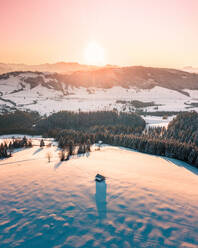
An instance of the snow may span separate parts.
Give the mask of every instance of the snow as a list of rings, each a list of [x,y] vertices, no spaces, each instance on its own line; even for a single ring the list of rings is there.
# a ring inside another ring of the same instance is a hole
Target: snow
[[[39,74],[41,73],[33,72],[24,72],[19,74],[21,75],[18,77],[22,78],[25,77],[23,78],[29,77],[33,78],[34,76],[34,78],[42,75]]]
[[[22,137],[26,136],[26,138],[30,139],[41,138],[39,139],[43,138],[39,135],[35,135],[31,136],[33,135],[19,134],[7,134],[5,135],[0,135],[0,139],[2,140],[3,139],[12,139],[12,137],[17,138],[15,139],[20,138],[24,138]]]
[[[91,89],[95,92],[93,94],[89,94],[86,88],[78,88],[68,89],[69,95],[65,96],[60,92],[54,91],[56,90],[46,88],[40,85],[32,89],[28,89],[24,91],[26,92],[21,91],[11,95],[5,99],[9,99],[19,104],[25,104],[21,109],[27,109],[39,111],[42,114],[48,114],[59,111],[64,110],[78,111],[80,109],[85,111],[102,110],[111,110],[116,107],[118,110],[122,110],[123,106],[122,104],[116,103],[116,100],[124,100],[129,101],[133,100],[148,101],[153,101],[157,104],[159,104],[162,106],[158,106],[158,111],[178,111],[185,110],[186,105],[183,103],[189,100],[189,97],[175,91],[164,89],[165,88],[156,87],[150,90],[143,90],[137,91],[134,89],[126,89],[119,87],[114,87],[111,89],[102,90],[104,89]],[[154,107],[149,107],[144,110],[151,111],[156,111]],[[126,106],[126,111],[129,111],[129,106]],[[32,104],[34,100],[37,100],[37,103]],[[32,105],[25,105],[30,104]]]
[[[191,98],[196,99],[194,100],[198,100],[198,90],[193,90],[185,89],[185,92],[189,93]]]
[[[171,121],[176,117],[174,116],[170,116],[166,118],[168,119],[163,119],[163,117],[153,116],[142,116],[142,119],[143,117],[146,122],[148,128],[149,127],[159,127],[159,126],[163,127],[167,127],[170,121]]]
[[[127,149],[109,146],[105,145],[100,151],[95,151],[86,156],[74,157],[70,160],[65,162],[59,162],[57,147],[45,148],[35,147],[18,152],[12,157],[0,162],[0,239],[1,247],[66,247],[198,247],[197,231],[198,225],[198,209],[197,205],[198,197],[198,171],[185,163],[175,160],[143,154]],[[106,176],[106,182],[100,183],[95,182],[94,178],[97,173]],[[48,163],[46,156],[47,152],[51,152],[52,156],[51,163]]]
[[[100,110],[111,110],[114,108],[121,110],[130,111],[130,107],[129,104],[124,105],[115,102],[118,100],[124,100],[126,101],[137,100],[146,102],[153,101],[157,104],[159,104],[158,109],[151,107],[144,108],[144,110],[151,111],[180,111],[186,110],[186,106],[184,103],[198,99],[198,91],[194,91],[186,89],[184,90],[190,94],[190,97],[187,96],[179,92],[157,86],[151,89],[142,89],[132,88],[126,89],[118,86],[106,89],[90,87],[92,88],[74,87],[62,85],[67,95],[64,95],[63,92],[48,88],[41,85],[31,89],[29,84],[24,82],[24,77],[35,77],[39,75],[36,73],[31,73],[22,73],[17,76],[11,76],[7,79],[0,80],[0,90],[3,94],[2,98],[11,100],[17,104],[19,109],[24,110],[28,109],[38,111],[43,115],[62,110],[68,110],[77,111],[80,109],[85,111]],[[10,106],[12,104],[1,101],[1,107]],[[21,89],[21,83],[26,86],[23,90],[15,93],[11,92]],[[41,74],[45,82],[49,82],[50,78],[45,77],[45,74]],[[197,107],[192,109],[198,111]]]

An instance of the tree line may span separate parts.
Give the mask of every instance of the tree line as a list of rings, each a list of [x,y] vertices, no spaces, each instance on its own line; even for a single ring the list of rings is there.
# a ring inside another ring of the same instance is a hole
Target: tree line
[[[63,160],[68,159],[73,153],[82,154],[91,150],[90,149],[91,145],[101,140],[107,144],[126,147],[135,149],[141,152],[158,155],[176,158],[187,162],[193,165],[198,166],[198,113],[194,112],[181,112],[170,122],[167,128],[162,127],[152,128],[145,128],[145,122],[141,117],[134,113],[125,113],[114,111],[79,112],[77,113],[69,111],[61,111],[46,117],[41,117],[36,113],[30,113],[19,111],[1,116],[0,117],[0,131],[5,130],[9,131],[14,129],[19,131],[23,128],[33,132],[41,134],[47,137],[54,137],[63,151],[62,156]]]
[[[194,144],[183,143],[173,139],[168,139],[164,140],[157,137],[150,137],[146,135],[121,134],[111,134],[107,132],[87,133],[77,131],[73,130],[63,130],[57,137],[58,143],[61,148],[65,153],[65,150],[69,151],[67,158],[68,159],[70,155],[74,154],[74,151],[77,150],[77,154],[83,153],[87,152],[87,147],[89,147],[89,152],[91,144],[97,143],[101,140],[106,144],[134,149],[141,152],[156,155],[164,156],[181,160],[186,162],[197,167],[198,167],[198,147]]]
[[[122,128],[125,129],[129,128],[130,132],[142,132],[144,129],[146,124],[144,120],[138,115],[134,113],[126,113],[114,111],[103,111],[83,112],[79,111],[78,113],[70,111],[60,111],[40,120],[37,125],[36,128],[42,132],[48,132],[51,130],[73,129],[76,130],[84,130],[91,129],[96,126],[105,127],[110,126],[108,127],[119,126],[121,130]]]
[[[114,130],[114,133],[127,133],[136,132],[141,133],[144,129],[146,124],[144,120],[138,115],[134,113],[126,113],[114,111],[104,111],[82,112],[62,111],[49,115],[48,117],[44,116],[40,116],[38,112],[33,112],[21,111],[17,110],[17,111],[9,113],[5,113],[0,115],[0,134],[13,133],[39,134],[47,136],[49,135],[53,137],[61,130],[65,129],[84,130],[107,127],[109,130]]]
[[[195,112],[185,112],[178,114],[169,124],[167,128],[163,127],[159,127],[153,128],[151,127],[145,130],[141,135],[146,136],[150,138],[158,137],[158,139],[163,140],[174,140],[178,141],[182,143],[193,144],[197,146],[198,146],[198,114]]]
[[[37,112],[22,111],[16,110],[16,111],[8,113],[1,114],[0,117],[0,134],[4,134],[17,133],[22,134],[20,133],[29,134],[36,134],[39,132],[35,129],[34,125],[38,122],[41,117],[40,116]]]
[[[150,154],[165,156],[178,159],[186,162],[197,167],[198,167],[198,115],[196,112],[180,113],[176,118],[171,121],[167,129],[164,127],[149,128],[145,129],[142,133],[124,133],[120,132],[116,133],[110,129],[103,127],[97,127],[90,129],[86,131],[72,130],[61,130],[56,136],[59,146],[64,149],[70,145],[74,148],[69,149],[73,151],[78,148],[96,143],[100,140],[107,144],[118,146],[122,146],[128,148],[134,149],[138,151]]]
[[[4,141],[4,142],[0,144],[0,159],[2,158],[6,158],[11,157],[14,149],[21,148],[25,148],[32,147],[32,142],[29,138],[28,140],[25,136],[21,139],[16,139],[14,138],[8,142]]]

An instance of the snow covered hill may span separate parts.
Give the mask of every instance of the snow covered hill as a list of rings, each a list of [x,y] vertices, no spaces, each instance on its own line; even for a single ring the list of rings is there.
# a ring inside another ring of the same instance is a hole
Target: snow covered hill
[[[79,87],[76,82],[72,84],[72,83],[65,75],[39,72],[14,72],[6,74],[0,75],[0,111],[11,111],[16,109],[25,110],[32,110],[37,111],[43,115],[62,110],[68,110],[79,111],[79,109],[84,111],[99,110],[110,110],[115,109],[125,111],[135,111],[135,108],[131,106],[130,102],[136,100],[144,102],[154,102],[154,106],[145,107],[144,111],[165,111],[198,110],[198,90],[186,89],[175,90],[157,85],[147,88],[142,89],[135,86],[112,85],[112,87],[104,88],[94,86],[83,86],[79,78]]]
[[[93,151],[87,156],[74,157],[68,161],[60,162],[57,147],[55,146],[41,148],[37,146],[17,152],[12,157],[0,161],[0,197],[1,201],[0,208],[0,238],[1,248],[14,247],[134,247],[161,247],[165,248],[176,247],[197,248],[198,240],[197,230],[198,226],[198,213],[197,209],[198,195],[198,182],[197,169],[191,167],[186,163],[173,159],[139,153],[128,149],[104,145],[100,151]],[[97,173],[107,176],[106,182],[96,183],[94,179]],[[46,154],[51,153],[51,163],[47,162]]]

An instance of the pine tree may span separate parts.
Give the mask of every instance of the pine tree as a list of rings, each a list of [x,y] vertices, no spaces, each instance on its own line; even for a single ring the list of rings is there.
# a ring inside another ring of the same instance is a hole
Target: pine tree
[[[44,140],[42,138],[40,142],[40,147],[46,146],[45,145]]]

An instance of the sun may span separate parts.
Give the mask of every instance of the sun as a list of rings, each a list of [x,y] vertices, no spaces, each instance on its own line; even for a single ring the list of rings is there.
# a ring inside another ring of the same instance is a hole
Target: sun
[[[105,57],[104,50],[100,45],[95,42],[90,42],[86,48],[85,47],[84,53],[85,63],[89,65],[96,65],[101,66],[105,65]]]

